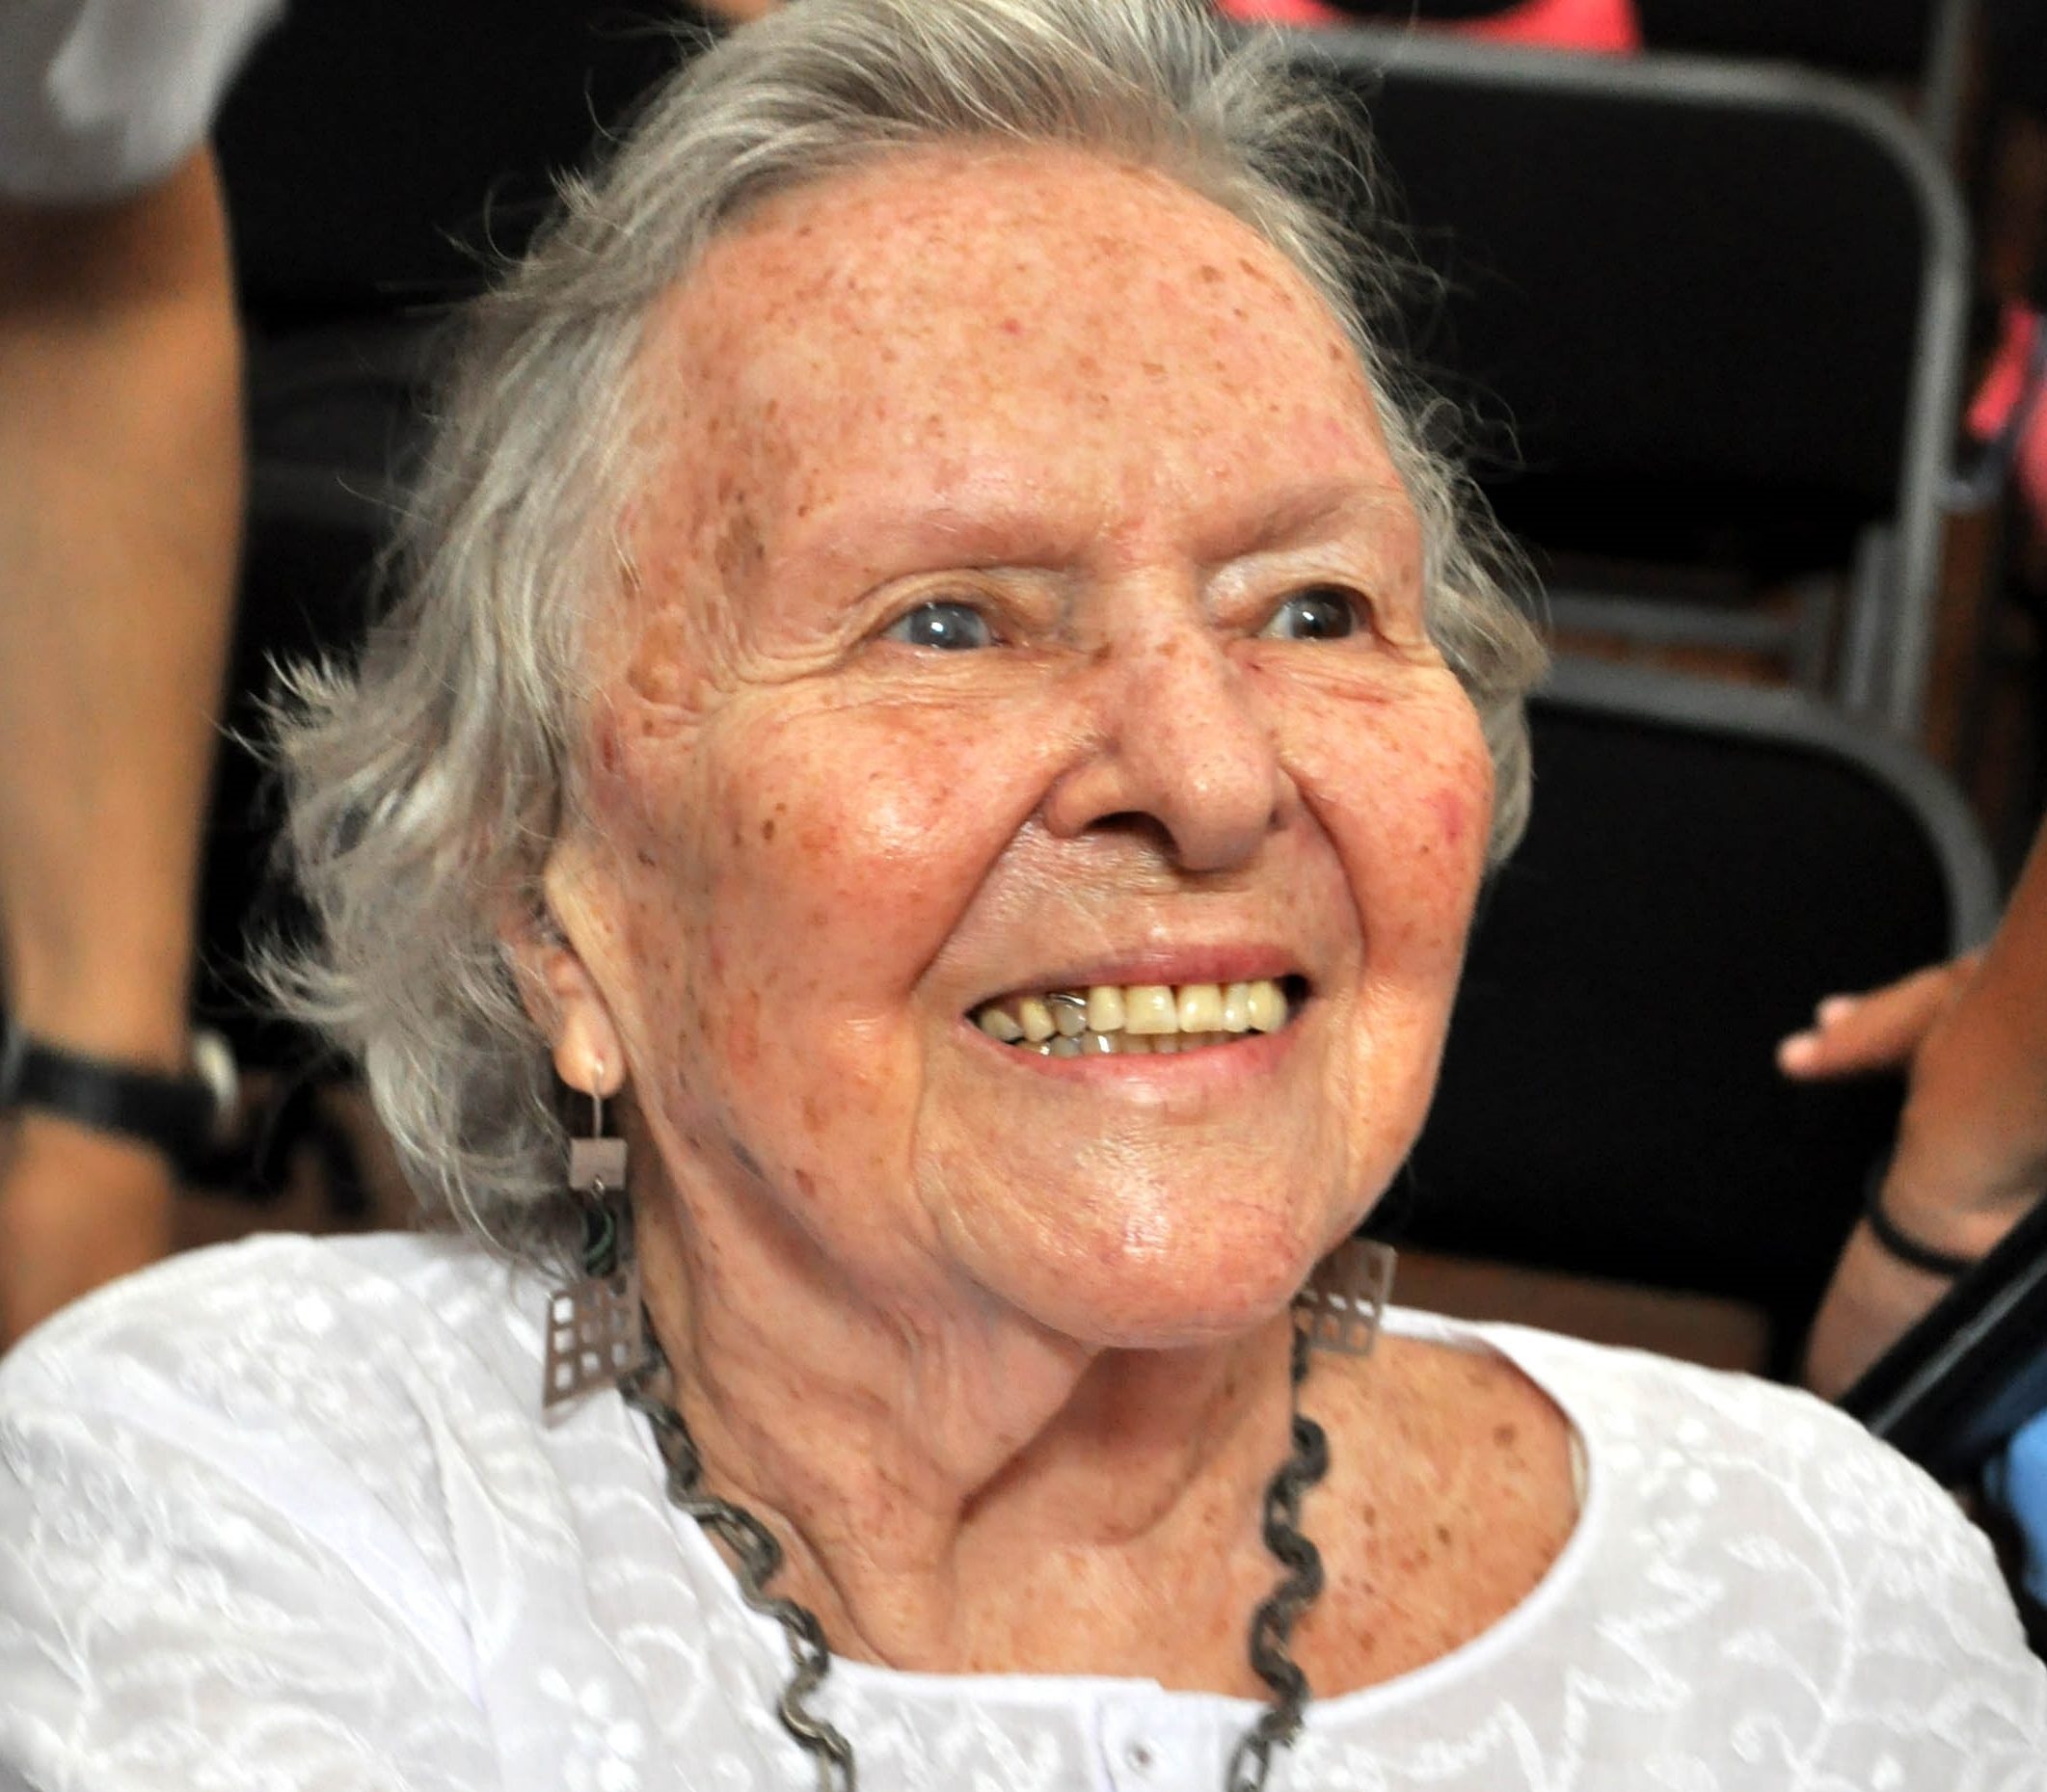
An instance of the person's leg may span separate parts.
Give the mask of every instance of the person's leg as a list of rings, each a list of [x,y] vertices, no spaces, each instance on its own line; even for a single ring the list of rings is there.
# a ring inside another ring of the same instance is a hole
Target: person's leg
[[[202,151],[148,193],[101,206],[60,208],[0,203],[0,991],[14,1025],[50,1044],[167,1073],[185,1070],[199,843],[212,762],[243,504],[240,350],[224,217],[213,160]],[[175,1181],[157,1153],[40,1112],[0,1115],[0,1345],[67,1298],[167,1249]]]

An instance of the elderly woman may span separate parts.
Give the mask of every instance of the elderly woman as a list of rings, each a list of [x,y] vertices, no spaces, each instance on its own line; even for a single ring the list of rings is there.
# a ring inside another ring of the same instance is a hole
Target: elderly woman
[[[1540,653],[1492,582],[1354,308],[1337,229],[1279,180],[1333,125],[1257,46],[1232,51],[1169,0],[809,0],[732,38],[656,100],[608,172],[474,319],[412,527],[407,596],[354,675],[308,682],[290,740],[299,849],[328,934],[300,993],[356,1049],[421,1186],[464,1223],[458,1236],[261,1243],[178,1264],[74,1308],[9,1360],[0,1396],[0,1761],[39,1787],[786,1788],[1930,1786],[2039,1784],[2047,1701],[1981,1540],[1922,1477],[1806,1396],[1551,1337],[1397,1316],[1371,1355],[1372,1270],[1344,1246],[1409,1150],[1427,1103],[1479,876],[1518,830],[1528,776],[1518,703]]]

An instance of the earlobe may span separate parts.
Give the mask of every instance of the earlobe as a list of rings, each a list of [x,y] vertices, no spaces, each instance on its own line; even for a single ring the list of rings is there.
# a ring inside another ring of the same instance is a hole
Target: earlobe
[[[535,908],[499,927],[499,936],[512,965],[523,1003],[533,1022],[550,1040],[556,1074],[567,1086],[609,1099],[624,1083],[624,1056],[618,1030],[606,1000],[579,950],[552,916]]]
[[[569,1086],[606,1100],[616,1095],[624,1084],[623,1054],[615,1025],[579,960],[576,960],[576,973],[587,992],[562,1006],[562,1024],[553,1040],[553,1056],[557,1077]]]

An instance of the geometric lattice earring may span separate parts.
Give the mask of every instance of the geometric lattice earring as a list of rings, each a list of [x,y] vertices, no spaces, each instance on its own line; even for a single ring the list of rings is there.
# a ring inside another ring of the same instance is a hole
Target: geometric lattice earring
[[[1310,1347],[1357,1356],[1368,1356],[1374,1348],[1390,1293],[1397,1255],[1391,1245],[1353,1237],[1324,1259],[1307,1284],[1295,1297],[1292,1308],[1294,1323]]]
[[[548,1409],[598,1389],[614,1386],[622,1376],[639,1368],[647,1356],[637,1261],[632,1248],[626,1190],[627,1141],[605,1136],[603,1097],[592,1091],[593,1120],[589,1136],[571,1136],[568,1170],[569,1187],[584,1203],[583,1277],[549,1295],[543,1404]]]

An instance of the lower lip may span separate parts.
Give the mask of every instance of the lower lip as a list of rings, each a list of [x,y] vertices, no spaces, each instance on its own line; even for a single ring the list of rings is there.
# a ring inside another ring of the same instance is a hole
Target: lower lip
[[[1303,1004],[1289,1018],[1287,1025],[1274,1033],[1245,1033],[1233,1043],[1171,1054],[1095,1054],[1065,1057],[1041,1055],[994,1040],[963,1017],[961,1025],[982,1049],[1001,1056],[1006,1062],[1033,1073],[1072,1082],[1118,1086],[1188,1087],[1268,1072],[1282,1060],[1310,1013],[1310,1004]]]

